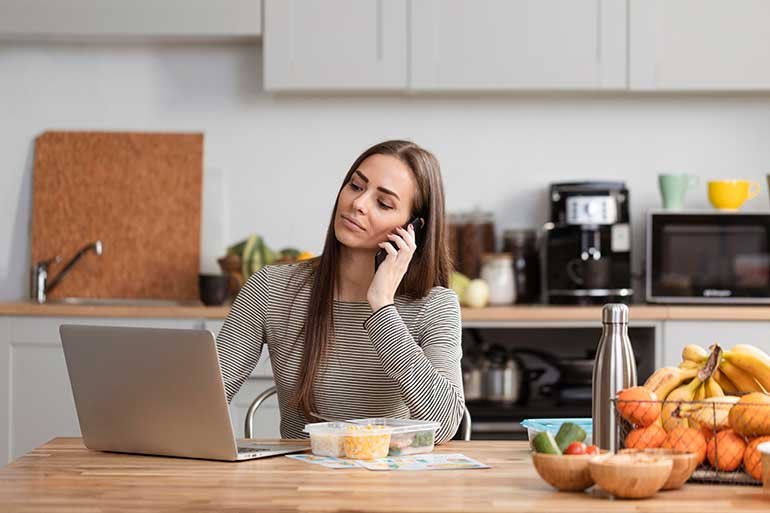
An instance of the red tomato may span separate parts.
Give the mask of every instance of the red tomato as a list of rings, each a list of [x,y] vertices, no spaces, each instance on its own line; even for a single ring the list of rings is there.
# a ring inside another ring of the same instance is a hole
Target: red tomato
[[[595,445],[587,445],[585,449],[585,454],[599,454],[600,452],[599,448]]]
[[[582,442],[572,442],[568,446],[564,452],[564,454],[571,455],[581,455],[586,453],[586,445]]]

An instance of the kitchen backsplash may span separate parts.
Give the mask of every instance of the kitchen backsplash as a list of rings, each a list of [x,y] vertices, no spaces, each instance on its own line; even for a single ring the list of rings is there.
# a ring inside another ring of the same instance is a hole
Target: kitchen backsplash
[[[211,260],[230,243],[257,232],[273,247],[295,246],[319,252],[341,179],[354,158],[370,144],[389,138],[410,138],[434,151],[441,161],[449,211],[463,211],[479,205],[494,212],[498,233],[507,228],[541,226],[548,209],[547,188],[550,182],[585,179],[624,179],[630,192],[633,267],[640,271],[644,212],[660,206],[656,175],[665,172],[685,172],[702,178],[739,177],[761,181],[764,190],[746,205],[747,210],[768,210],[765,173],[770,171],[770,95],[583,93],[462,94],[397,96],[379,95],[272,95],[262,91],[261,53],[255,44],[61,44],[31,43],[0,46],[0,115],[14,122],[0,124],[0,184],[5,195],[0,210],[0,300],[15,300],[28,295],[30,243],[31,186],[34,138],[49,129],[197,132],[205,133],[204,173],[219,173],[219,207],[206,208],[208,191],[204,191],[202,270],[217,268]],[[709,209],[704,186],[687,196],[687,207]]]

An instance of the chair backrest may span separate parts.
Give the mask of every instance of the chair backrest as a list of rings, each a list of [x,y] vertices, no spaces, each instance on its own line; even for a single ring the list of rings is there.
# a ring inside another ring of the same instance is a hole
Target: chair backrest
[[[265,390],[256,397],[248,408],[245,420],[245,424],[244,428],[245,438],[253,438],[253,422],[254,416],[257,410],[266,399],[275,394],[276,394],[277,390],[275,386],[272,386]]]
[[[266,399],[275,394],[277,391],[275,385],[265,390],[256,397],[249,407],[247,411],[245,422],[244,431],[246,438],[252,438],[253,432],[253,419],[257,410]],[[471,430],[472,422],[470,414],[466,406],[464,410],[462,421],[458,430],[461,434],[464,441],[471,441]]]

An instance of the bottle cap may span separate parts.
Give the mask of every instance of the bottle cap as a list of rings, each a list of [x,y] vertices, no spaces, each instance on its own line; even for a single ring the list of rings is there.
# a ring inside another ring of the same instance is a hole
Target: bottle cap
[[[612,324],[627,323],[629,319],[629,310],[626,304],[619,303],[610,303],[604,305],[602,309],[602,322],[605,324]]]

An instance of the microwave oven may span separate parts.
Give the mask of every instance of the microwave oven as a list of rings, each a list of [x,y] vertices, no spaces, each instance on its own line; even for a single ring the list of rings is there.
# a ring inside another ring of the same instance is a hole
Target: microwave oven
[[[749,213],[700,211],[660,211],[648,213],[646,232],[646,300],[652,303],[710,303],[763,304],[770,303],[770,212],[753,212]]]

